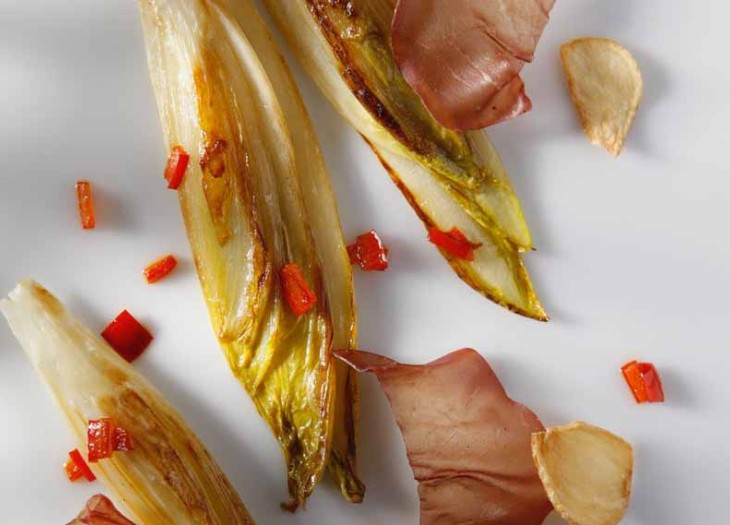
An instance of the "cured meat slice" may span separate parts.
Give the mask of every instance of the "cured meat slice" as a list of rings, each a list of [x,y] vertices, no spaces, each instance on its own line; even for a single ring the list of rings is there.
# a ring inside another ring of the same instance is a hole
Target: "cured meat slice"
[[[531,434],[545,429],[536,415],[524,406],[510,399],[489,364],[474,350],[462,349],[426,365],[403,365],[385,357],[365,352],[345,351],[337,353],[338,357],[361,372],[370,372],[376,375],[390,403],[406,444],[409,460],[419,487],[421,506],[421,525],[540,525],[552,509],[533,462],[531,448]]]
[[[124,517],[116,508],[110,500],[101,494],[98,494],[91,497],[87,502],[85,507],[77,517],[67,525],[134,525],[134,523]]]
[[[555,0],[400,0],[396,7],[392,27],[392,45],[395,58],[405,78],[422,99],[435,118],[446,127],[462,131],[482,128],[514,117],[532,108],[519,75],[525,63],[532,61],[537,43],[548,21]]]

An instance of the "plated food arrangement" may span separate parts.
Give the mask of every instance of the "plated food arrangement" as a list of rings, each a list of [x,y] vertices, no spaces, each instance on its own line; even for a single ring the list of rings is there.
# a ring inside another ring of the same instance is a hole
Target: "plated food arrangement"
[[[363,502],[367,484],[358,473],[359,374],[374,373],[386,395],[404,439],[418,489],[422,524],[540,525],[553,510],[574,525],[614,525],[623,518],[630,500],[634,457],[631,445],[609,431],[581,422],[547,429],[532,410],[510,398],[489,363],[474,349],[462,349],[426,365],[401,364],[385,356],[358,350],[353,271],[387,271],[390,248],[374,229],[348,241],[343,236],[331,183],[308,113],[276,41],[251,0],[139,0],[149,68],[169,156],[164,171],[165,186],[176,193],[213,330],[231,371],[248,393],[279,444],[285,460],[289,501],[271,503],[293,513],[302,508],[326,474],[349,503]],[[553,5],[553,0],[490,2],[399,1],[264,0],[268,13],[325,96],[371,147],[424,226],[424,240],[438,249],[460,279],[498,305],[537,321],[550,320],[521,259],[535,246],[519,202],[496,150],[481,128],[521,115],[532,107],[519,72],[531,61]],[[209,452],[172,406],[132,365],[155,337],[126,309],[99,335],[82,324],[43,285],[23,280],[0,306],[12,330],[67,419],[75,437],[64,468],[70,482],[101,482],[114,501],[102,494],[92,497],[71,524],[254,524],[254,518]],[[636,62],[622,45],[608,39],[582,38],[564,45],[560,52],[571,95],[588,137],[616,156],[622,150],[642,94],[642,79]],[[638,403],[665,401],[660,376],[653,364],[631,361],[620,370]],[[92,181],[75,184],[82,229],[93,230],[97,224]],[[178,269],[177,257],[168,253],[140,270],[150,286],[163,280]]]

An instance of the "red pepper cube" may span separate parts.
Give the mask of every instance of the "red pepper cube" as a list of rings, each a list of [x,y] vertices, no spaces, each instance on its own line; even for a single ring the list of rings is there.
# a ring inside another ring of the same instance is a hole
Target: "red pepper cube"
[[[624,377],[637,403],[643,403],[647,401],[647,396],[641,372],[640,372],[637,361],[631,361],[623,366],[621,370]]]
[[[387,269],[389,265],[387,260],[388,250],[383,244],[377,233],[373,230],[359,236],[354,244],[347,247],[348,254],[352,264],[358,264],[365,271],[383,271]]]
[[[474,250],[482,246],[482,243],[472,243],[458,228],[454,227],[448,232],[442,231],[435,227],[431,227],[428,232],[428,240],[432,243],[449,254],[457,258],[468,261],[474,261]]]
[[[163,257],[147,266],[144,270],[144,275],[148,284],[153,284],[158,282],[172,273],[178,264],[177,259],[172,255],[167,255]]]
[[[169,156],[164,174],[164,178],[168,183],[168,189],[177,190],[181,184],[185,173],[188,166],[190,157],[189,156],[182,146],[177,145],[173,147]]]
[[[653,364],[649,363],[639,363],[638,366],[642,376],[648,401],[650,403],[664,402],[665,399],[663,390],[663,386],[660,377]]]
[[[141,355],[143,351],[147,348],[153,339],[153,337],[147,329],[143,326],[125,309],[105,328],[101,335],[116,352],[127,361],[131,363]]]
[[[290,263],[281,268],[280,273],[280,277],[284,296],[291,309],[296,316],[301,316],[311,309],[317,303],[317,296],[311,289],[305,278],[299,265],[295,263]]]
[[[97,478],[95,476],[81,454],[77,448],[69,452],[69,457],[71,461],[86,479],[91,482]]]
[[[622,366],[622,373],[634,396],[636,402],[640,404],[645,403],[664,402],[664,395],[661,380],[653,364],[649,363],[641,363],[637,361],[632,361]]]
[[[126,430],[122,428],[116,427],[114,431],[114,445],[113,447],[115,452],[125,452],[133,450],[132,440],[129,434]]]
[[[94,203],[92,191],[90,182],[85,180],[80,180],[76,182],[76,188],[81,224],[83,229],[94,229],[96,224]]]
[[[66,475],[69,480],[73,482],[78,480],[84,477],[81,471],[73,460],[69,457],[64,464],[64,468]]]
[[[87,453],[89,462],[93,463],[103,459],[111,457],[115,449],[115,436],[116,424],[112,418],[103,418],[96,420],[90,420],[87,429],[87,445],[88,449]]]

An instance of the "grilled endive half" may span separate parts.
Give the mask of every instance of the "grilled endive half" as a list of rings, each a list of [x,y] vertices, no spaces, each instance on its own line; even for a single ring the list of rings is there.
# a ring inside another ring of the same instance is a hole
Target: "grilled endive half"
[[[157,390],[98,336],[71,315],[56,298],[35,282],[23,281],[0,304],[0,308],[32,363],[50,390],[74,431],[80,450],[86,450],[86,429],[90,419],[110,417],[130,434],[134,449],[91,464],[94,473],[102,479],[124,505],[130,518],[140,524],[171,525],[190,523],[209,525],[255,524],[225,475],[197,437]]]
[[[361,502],[365,489],[355,475],[357,403],[356,377],[333,359],[332,348],[355,347],[355,314],[351,272],[331,187],[309,118],[283,60],[260,17],[248,0],[237,5],[242,24],[236,24],[223,0],[140,0],[150,71],[167,145],[181,145],[190,155],[190,163],[179,193],[182,213],[214,329],[234,375],[242,382],[284,450],[292,510],[305,502],[327,467],[347,500]],[[278,270],[288,263],[297,263],[318,298],[316,306],[299,318],[292,313],[283,296]]]
[[[426,226],[447,230],[457,226],[471,241],[484,244],[473,262],[456,259],[443,252],[458,275],[475,289],[499,304],[520,314],[540,320],[547,320],[547,315],[539,302],[519,253],[532,248],[532,241],[520,206],[500,159],[485,134],[481,132],[460,133],[445,129],[436,122],[399,71],[392,54],[389,42],[389,27],[394,5],[393,0],[263,0],[293,50],[315,81],[337,109],[367,140]]]

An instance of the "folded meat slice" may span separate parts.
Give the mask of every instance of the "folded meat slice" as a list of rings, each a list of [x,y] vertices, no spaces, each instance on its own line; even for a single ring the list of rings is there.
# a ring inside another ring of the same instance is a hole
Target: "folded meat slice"
[[[74,520],[68,523],[68,525],[134,525],[134,523],[124,517],[116,508],[110,500],[101,494],[97,494],[90,498],[81,512]]]
[[[409,460],[419,487],[421,506],[421,525],[540,525],[552,508],[538,476],[531,454],[531,434],[545,429],[536,415],[524,406],[510,399],[489,364],[474,350],[462,349],[433,362],[422,366],[400,364],[388,358],[365,352],[343,351],[336,355],[361,372],[370,372],[376,375],[390,403],[406,444]]]
[[[516,116],[531,109],[531,103],[524,90],[519,74],[525,63],[532,61],[537,43],[548,21],[555,0],[400,0],[397,5],[392,25],[392,47],[397,62],[405,78],[422,99],[435,118],[446,127],[462,131],[482,128]]]

